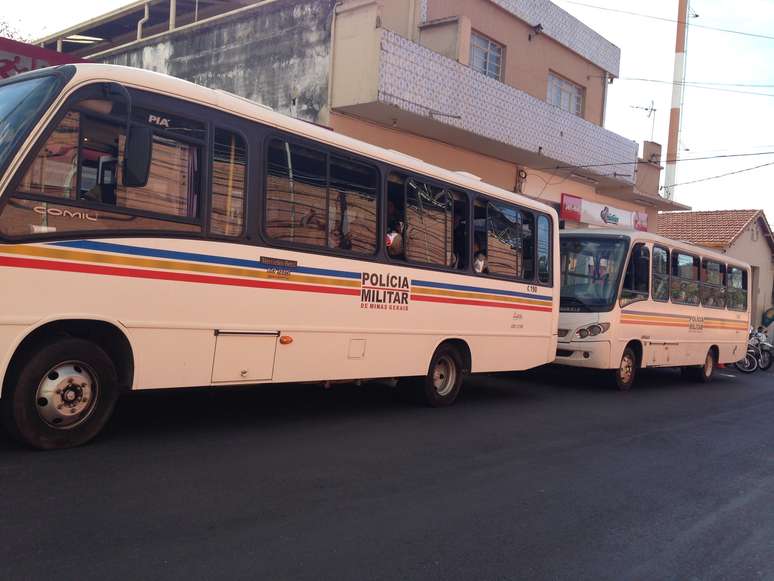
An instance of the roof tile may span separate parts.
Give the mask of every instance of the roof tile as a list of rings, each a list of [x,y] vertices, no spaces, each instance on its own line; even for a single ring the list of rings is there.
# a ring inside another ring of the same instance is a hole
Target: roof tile
[[[714,211],[668,212],[658,214],[657,234],[677,240],[686,241],[706,247],[727,247],[738,237],[749,223],[760,215],[765,222],[765,217],[761,210],[720,210]]]

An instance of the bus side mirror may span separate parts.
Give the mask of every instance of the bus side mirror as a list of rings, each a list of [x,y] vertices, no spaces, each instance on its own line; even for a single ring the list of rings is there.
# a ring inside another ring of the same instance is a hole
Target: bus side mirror
[[[142,126],[136,126],[132,125],[129,129],[125,145],[124,160],[124,164],[123,185],[127,187],[146,187],[149,178],[153,141],[153,132],[151,128]]]

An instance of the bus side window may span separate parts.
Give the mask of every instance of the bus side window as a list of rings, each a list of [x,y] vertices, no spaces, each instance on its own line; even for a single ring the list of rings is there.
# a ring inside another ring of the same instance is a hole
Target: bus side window
[[[331,154],[321,149],[304,146],[273,138],[269,143],[266,185],[265,232],[269,238],[288,243],[340,250],[372,256],[376,250],[377,231],[376,216],[378,173],[375,167]]]
[[[226,236],[239,236],[243,233],[247,161],[245,144],[242,137],[232,132],[216,129],[214,139],[214,147],[212,161],[211,214],[210,233]]]
[[[378,172],[375,167],[331,155],[330,162],[330,171],[328,241],[328,248],[337,248],[364,255],[373,255],[376,251]]]
[[[672,285],[671,294],[672,302],[690,305],[698,305],[700,301],[699,282],[699,258],[694,256],[674,251],[672,254]]]
[[[204,141],[200,122],[175,117],[171,126],[162,128],[153,127],[153,142],[148,183],[140,187],[128,187],[123,184],[124,147],[126,127],[124,104],[105,99],[85,99],[75,103],[62,117],[46,141],[30,160],[12,198],[3,210],[3,233],[10,236],[36,235],[72,232],[135,230],[201,231],[199,206],[201,174],[200,168]],[[147,124],[147,118],[140,118],[134,124]]]
[[[621,302],[622,306],[635,302],[648,299],[650,290],[649,286],[650,272],[650,253],[648,247],[643,243],[637,243],[632,250],[625,274],[621,297]]]
[[[537,219],[537,232],[538,282],[548,284],[551,279],[551,227],[549,218],[544,215],[539,215]]]
[[[654,301],[665,302],[669,300],[670,289],[669,262],[669,250],[659,246],[654,246],[653,251],[652,276],[653,282],[652,296]]]
[[[490,201],[487,206],[487,215],[486,220],[487,226],[486,249],[488,272],[492,274],[499,275],[518,280],[534,281],[534,266],[535,232],[533,215],[509,204]]]
[[[742,311],[747,310],[747,285],[748,281],[747,272],[739,267],[728,266],[727,273],[727,303],[728,309]]]
[[[702,259],[701,286],[701,295],[702,305],[711,308],[725,308],[725,265],[713,261]]]
[[[319,151],[273,138],[269,144],[265,215],[265,224],[266,234],[272,239],[290,243],[326,247],[327,205],[327,183],[326,155]]]
[[[406,183],[405,197],[406,227],[404,239],[406,258],[411,262],[448,266],[452,266],[453,208],[452,198],[446,189],[409,178]]]

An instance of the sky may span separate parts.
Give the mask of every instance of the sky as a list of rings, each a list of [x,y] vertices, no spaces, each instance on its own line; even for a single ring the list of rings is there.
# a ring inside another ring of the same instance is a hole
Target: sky
[[[683,161],[678,164],[674,199],[697,210],[763,208],[770,219],[774,221],[774,165],[726,177],[684,185],[679,184],[774,162],[774,40],[706,29],[701,26],[774,36],[774,0],[690,0],[692,13],[689,30],[685,90],[679,156],[683,160],[708,157],[713,159]],[[609,88],[605,125],[608,129],[638,142],[651,139],[662,144],[665,157],[672,86],[677,9],[677,0],[652,0],[648,3],[632,0],[554,0],[556,4],[571,13],[621,49],[620,77]],[[34,39],[130,3],[125,0],[62,2],[58,0],[28,0],[3,7],[3,18],[22,33]],[[664,21],[614,11],[625,11],[672,20]],[[656,124],[646,111],[635,107],[649,108],[652,102]],[[716,157],[741,154],[756,154],[736,157]]]

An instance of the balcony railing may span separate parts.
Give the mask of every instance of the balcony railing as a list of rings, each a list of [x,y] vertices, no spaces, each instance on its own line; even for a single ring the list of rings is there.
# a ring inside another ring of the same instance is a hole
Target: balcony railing
[[[546,170],[558,167],[577,166],[580,173],[598,176],[608,182],[630,185],[634,183],[634,170],[638,149],[637,143],[549,104],[515,88],[481,74],[464,65],[408,40],[388,30],[380,29],[379,67],[377,101],[404,111],[507,146],[528,156],[532,166],[541,164]]]

